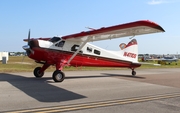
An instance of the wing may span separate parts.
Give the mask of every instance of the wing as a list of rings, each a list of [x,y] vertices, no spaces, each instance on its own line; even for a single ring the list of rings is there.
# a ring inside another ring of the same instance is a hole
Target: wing
[[[89,42],[94,41],[110,39],[119,38],[129,36],[134,36],[138,35],[154,33],[161,32],[165,32],[165,31],[162,27],[155,23],[147,20],[140,20],[142,21],[138,21],[124,24],[112,26],[110,27],[103,27],[99,29],[89,30],[91,31],[86,31],[79,33],[69,35],[65,36],[62,36],[62,39],[66,40],[81,41],[86,41],[88,37],[89,38],[91,39],[88,39]]]

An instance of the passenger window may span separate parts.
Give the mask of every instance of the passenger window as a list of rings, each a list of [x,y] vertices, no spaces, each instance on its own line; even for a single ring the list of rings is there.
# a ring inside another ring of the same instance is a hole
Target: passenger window
[[[71,51],[77,51],[79,49],[79,45],[74,45],[71,47]],[[83,53],[82,49],[81,51],[80,49],[79,53]]]
[[[87,51],[90,52],[92,52],[92,48],[88,47],[87,46]]]
[[[100,51],[95,49],[94,52],[94,54],[100,55]]]
[[[79,45],[74,45],[71,47],[71,51],[77,51],[79,49]]]

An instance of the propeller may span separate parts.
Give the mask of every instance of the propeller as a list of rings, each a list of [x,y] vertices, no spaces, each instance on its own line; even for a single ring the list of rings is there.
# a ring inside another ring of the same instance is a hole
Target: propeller
[[[22,48],[27,51],[29,50],[33,55],[34,53],[35,52],[31,49],[30,44],[30,30],[29,28],[28,37],[28,42],[26,46],[25,44]]]
[[[28,44],[29,46],[30,38],[30,30],[29,28],[28,37]]]
[[[28,41],[26,46],[25,44],[22,48],[26,51],[22,59],[22,62],[24,62],[24,58],[25,58],[27,52],[27,55],[31,53],[34,54],[34,52],[31,48],[30,39],[30,30],[29,28],[28,37]]]
[[[34,54],[34,51],[31,49],[30,44],[30,30],[29,28],[28,37],[28,41],[26,46],[25,44],[22,48],[26,51],[24,54],[23,58],[22,59],[22,63],[23,63],[27,52],[27,56],[29,51],[30,53]]]

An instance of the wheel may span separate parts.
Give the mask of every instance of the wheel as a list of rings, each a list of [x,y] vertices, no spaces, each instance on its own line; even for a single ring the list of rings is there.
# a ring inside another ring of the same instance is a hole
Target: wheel
[[[132,75],[135,76],[136,75],[136,71],[132,71]]]
[[[44,74],[44,72],[40,73],[41,67],[36,67],[34,70],[34,76],[37,78],[41,78]]]
[[[65,74],[59,70],[58,70],[54,71],[54,72],[52,76],[53,80],[56,82],[62,82],[64,80],[65,76]]]

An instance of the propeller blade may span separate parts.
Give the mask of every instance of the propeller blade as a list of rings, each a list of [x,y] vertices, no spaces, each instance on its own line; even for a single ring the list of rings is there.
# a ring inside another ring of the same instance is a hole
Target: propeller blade
[[[26,54],[25,56],[26,52],[24,52],[24,55],[22,59],[22,65],[24,61]]]
[[[30,30],[29,28],[28,37],[28,44],[29,46],[30,38]]]
[[[33,55],[34,53],[35,52],[31,49],[28,49],[30,50]]]

